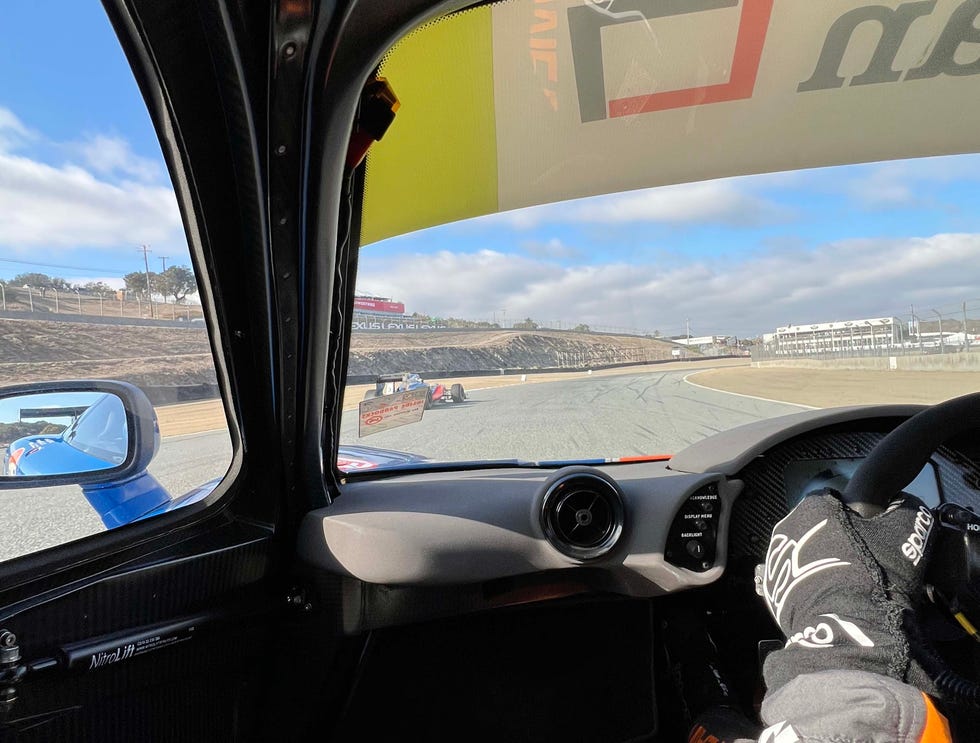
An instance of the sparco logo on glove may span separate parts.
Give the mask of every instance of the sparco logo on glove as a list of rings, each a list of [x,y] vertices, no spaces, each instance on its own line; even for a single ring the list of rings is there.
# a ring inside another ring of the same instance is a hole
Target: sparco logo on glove
[[[902,546],[902,552],[914,565],[918,565],[923,555],[925,546],[934,523],[934,518],[930,509],[925,506],[920,506],[914,524],[912,532]]]

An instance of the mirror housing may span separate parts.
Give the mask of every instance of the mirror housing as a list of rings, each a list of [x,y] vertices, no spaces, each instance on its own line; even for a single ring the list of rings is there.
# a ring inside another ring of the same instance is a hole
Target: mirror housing
[[[48,474],[8,474],[8,441],[0,450],[0,489],[21,489],[59,485],[96,486],[124,482],[143,475],[159,448],[160,436],[155,410],[146,395],[138,387],[124,382],[108,380],[79,380],[73,381],[44,382],[0,388],[0,405],[9,404],[22,397],[26,403],[40,395],[50,395],[53,401],[60,396],[69,401],[81,393],[112,395],[120,401],[125,415],[126,430],[117,434],[125,433],[125,454],[120,464],[106,460],[107,467],[72,471],[54,471]],[[69,405],[55,408],[52,412],[82,420],[86,407],[74,409]],[[45,411],[38,409],[30,412],[40,414]]]

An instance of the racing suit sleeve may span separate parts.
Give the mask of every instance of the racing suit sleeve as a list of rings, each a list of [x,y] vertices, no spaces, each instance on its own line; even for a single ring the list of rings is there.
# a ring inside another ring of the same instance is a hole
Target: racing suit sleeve
[[[769,611],[787,639],[785,647],[768,655],[763,672],[768,690],[760,712],[765,731],[745,736],[744,726],[732,725],[710,711],[696,721],[688,741],[695,743],[721,743],[727,741],[770,743],[886,743],[934,743],[952,741],[948,724],[929,695],[937,690],[917,660],[926,650],[918,628],[917,611],[922,600],[925,568],[934,544],[932,512],[916,498],[904,495],[879,516],[865,519],[843,506],[834,490],[808,495],[774,530],[765,562],[756,578]]]
[[[801,675],[767,696],[762,707],[762,718],[768,727],[760,733],[746,730],[747,722],[719,709],[706,712],[695,722],[687,743],[950,743],[952,739],[948,724],[929,697],[914,687],[883,675],[859,671],[841,670]]]

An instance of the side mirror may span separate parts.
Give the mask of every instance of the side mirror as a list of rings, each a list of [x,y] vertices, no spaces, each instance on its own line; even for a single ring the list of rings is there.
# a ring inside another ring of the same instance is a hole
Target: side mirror
[[[87,486],[101,486],[125,482],[144,473],[159,447],[159,433],[155,411],[145,394],[134,385],[115,381],[80,381],[49,382],[0,388],[0,489],[26,488],[68,484]]]

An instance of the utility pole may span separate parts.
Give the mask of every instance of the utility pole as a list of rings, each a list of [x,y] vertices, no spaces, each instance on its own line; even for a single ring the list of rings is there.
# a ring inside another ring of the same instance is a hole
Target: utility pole
[[[690,333],[689,318],[687,318],[686,321],[686,329],[687,347],[690,347]]]
[[[151,308],[150,315],[152,318],[152,292],[149,268],[148,267],[148,253],[152,252],[145,244],[138,248],[137,252],[143,252],[146,280],[146,284],[148,299]]]
[[[945,347],[943,331],[942,322],[942,314],[933,308],[931,311],[936,314],[939,319],[939,334],[940,354],[945,354]]]
[[[911,320],[916,336],[920,354],[924,353],[921,332],[920,322],[914,311],[914,305],[910,304]]]
[[[967,316],[966,303],[965,300],[962,304],[963,322],[963,336],[964,350],[969,352],[970,348],[969,338],[967,328]]]
[[[162,267],[162,272],[166,272],[166,262],[169,258],[169,256],[160,256],[159,259],[161,261]]]

